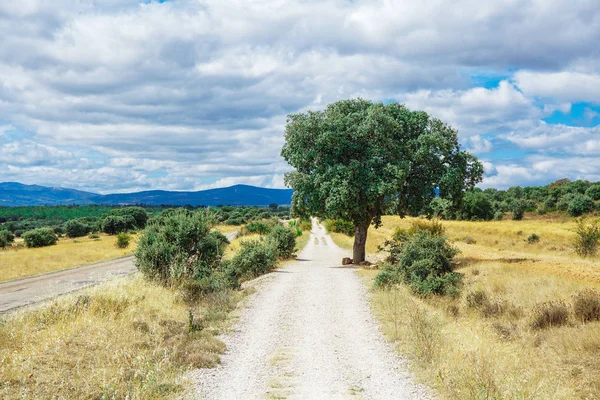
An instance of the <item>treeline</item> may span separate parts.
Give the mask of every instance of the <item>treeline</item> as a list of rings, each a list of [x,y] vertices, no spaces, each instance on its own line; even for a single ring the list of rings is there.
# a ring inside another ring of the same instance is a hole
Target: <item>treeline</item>
[[[571,181],[567,179],[561,179],[546,186],[512,187],[507,190],[499,190],[491,188],[483,190],[476,188],[466,192],[461,207],[457,210],[453,210],[450,202],[440,198],[433,199],[426,213],[445,219],[478,220],[501,220],[507,212],[512,219],[519,220],[523,218],[525,212],[535,212],[542,214],[558,211],[567,213],[571,216],[576,217],[600,209],[600,182],[592,182],[581,180]]]
[[[81,237],[93,233],[101,232],[112,235],[145,228],[149,220],[162,215],[165,211],[175,209],[171,207],[141,207],[137,206],[119,207],[93,206],[44,206],[42,207],[28,207],[0,208],[0,232],[6,232],[1,234],[0,247],[5,247],[11,244],[15,237],[23,237],[29,247],[39,247],[55,244],[59,237],[64,235],[71,238]],[[256,220],[272,218],[289,218],[289,208],[271,204],[268,208],[223,206],[210,209],[215,219],[219,223],[231,225],[240,225]],[[192,212],[195,207],[183,207]]]

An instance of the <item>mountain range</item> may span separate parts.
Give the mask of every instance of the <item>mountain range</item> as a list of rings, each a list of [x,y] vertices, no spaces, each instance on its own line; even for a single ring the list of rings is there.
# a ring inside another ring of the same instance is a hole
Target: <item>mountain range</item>
[[[183,205],[202,206],[233,205],[264,206],[273,203],[280,205],[291,205],[292,189],[273,189],[257,187],[246,185],[236,185],[229,187],[190,192],[157,190],[103,195],[95,193],[65,188],[47,187],[36,185],[26,185],[15,182],[0,183],[0,206],[10,207],[21,206],[64,205],[123,205],[142,204],[155,206],[162,205],[185,206]]]

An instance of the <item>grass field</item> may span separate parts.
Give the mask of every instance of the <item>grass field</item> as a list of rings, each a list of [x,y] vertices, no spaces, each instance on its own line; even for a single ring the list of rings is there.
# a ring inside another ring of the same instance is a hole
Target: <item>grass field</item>
[[[587,289],[600,291],[600,263],[598,258],[582,260],[571,251],[574,221],[545,218],[519,221],[477,222],[443,221],[447,235],[461,251],[457,271],[464,274],[464,284],[459,298],[434,297],[425,299],[417,298],[405,287],[373,292],[372,305],[387,337],[396,344],[400,352],[412,359],[415,371],[428,384],[438,389],[442,398],[463,399],[600,399],[600,321],[583,323],[573,312],[574,296]],[[370,229],[367,247],[371,254],[398,227],[409,228],[411,220],[385,216],[383,228],[376,230]],[[553,302],[550,307],[564,309],[566,314],[560,325],[541,329],[535,325],[542,314],[541,303]],[[335,234],[333,239],[343,247],[350,248],[352,239]],[[360,272],[370,285],[377,271],[365,271]],[[528,244],[526,239],[533,232],[541,237],[538,243]]]
[[[102,234],[97,240],[84,237],[75,239],[61,238],[56,245],[32,249],[15,245],[10,248],[0,251],[0,282],[25,277],[81,266],[129,255],[135,250],[135,239],[126,250],[115,247],[116,237]]]
[[[189,307],[178,292],[149,283],[137,275],[117,280],[65,296],[38,309],[19,311],[0,318],[0,399],[29,399],[56,398],[101,399],[117,398],[162,399],[184,390],[183,372],[192,368],[215,366],[226,346],[214,336],[227,326],[228,316],[245,292],[224,292],[207,297],[191,309],[196,324],[202,326],[202,331],[189,333]]]

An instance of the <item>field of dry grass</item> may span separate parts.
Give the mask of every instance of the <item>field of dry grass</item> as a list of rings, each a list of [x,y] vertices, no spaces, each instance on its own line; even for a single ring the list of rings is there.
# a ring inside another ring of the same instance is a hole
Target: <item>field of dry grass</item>
[[[129,255],[135,250],[135,238],[127,249],[120,249],[115,246],[116,237],[102,234],[97,238],[93,239],[85,237],[75,239],[61,238],[56,245],[39,248],[27,248],[14,245],[10,248],[0,251],[0,282],[81,266]]]
[[[464,284],[459,298],[417,298],[405,287],[373,292],[372,304],[387,337],[397,345],[399,351],[412,359],[414,368],[424,381],[437,388],[442,398],[463,399],[585,399],[600,398],[600,321],[583,322],[574,311],[575,296],[588,289],[600,291],[600,260],[596,258],[583,260],[575,256],[570,246],[573,236],[574,221],[545,219],[539,220],[485,222],[443,221],[447,235],[462,252],[457,271],[464,274]],[[399,226],[407,228],[411,220],[386,216],[382,229],[369,231],[368,251],[373,252]],[[542,327],[544,302],[551,310],[562,312],[553,326]],[[335,235],[334,240],[346,248],[352,240]],[[541,237],[539,243],[529,244],[526,239],[533,232]],[[361,271],[370,285],[377,271]]]
[[[244,292],[226,292],[207,297],[191,309],[195,324],[204,329],[189,333],[189,307],[178,292],[149,283],[137,275],[107,283],[69,295],[36,309],[26,309],[4,316],[0,321],[0,398],[7,399],[77,398],[84,399],[116,398],[161,399],[185,389],[182,373],[190,368],[209,367],[218,363],[220,354],[224,351],[224,344],[214,337],[227,326],[228,316]]]

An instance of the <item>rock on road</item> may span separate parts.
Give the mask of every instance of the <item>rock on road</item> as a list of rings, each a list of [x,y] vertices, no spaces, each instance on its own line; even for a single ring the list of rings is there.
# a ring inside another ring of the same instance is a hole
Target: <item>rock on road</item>
[[[390,344],[385,341],[371,312],[365,287],[353,268],[339,267],[340,259],[348,255],[334,244],[323,228],[314,222],[310,240],[296,260],[262,279],[232,333],[223,337],[228,349],[222,358],[222,364],[215,369],[201,369],[191,373],[199,398],[212,400],[243,399],[427,399],[433,398],[427,389],[415,383],[408,370],[407,363],[395,354]]]

